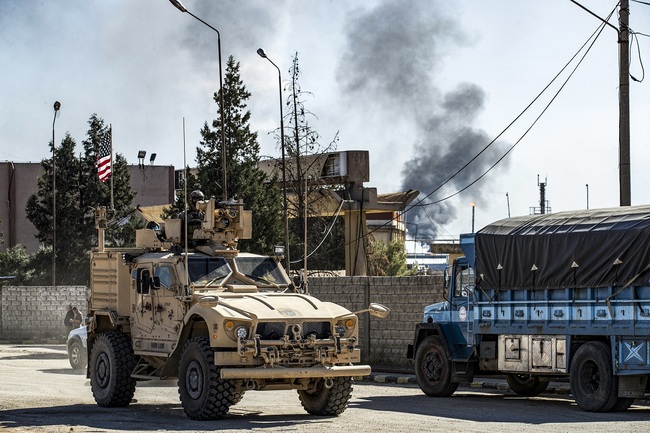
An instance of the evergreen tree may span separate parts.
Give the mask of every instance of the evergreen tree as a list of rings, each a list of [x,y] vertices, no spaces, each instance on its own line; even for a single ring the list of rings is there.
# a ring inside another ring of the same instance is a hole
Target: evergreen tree
[[[83,143],[84,153],[80,158],[75,156],[75,140],[67,133],[59,146],[53,150],[56,167],[56,283],[64,285],[89,283],[89,252],[92,247],[97,245],[97,233],[95,227],[94,208],[98,206],[110,206],[110,184],[100,182],[97,173],[96,162],[99,145],[108,132],[103,120],[93,114],[89,121],[90,128]],[[133,211],[130,205],[134,195],[130,187],[128,170],[125,158],[119,154],[113,159],[112,170],[115,208],[106,235],[106,245],[124,245],[134,242],[135,237],[134,224],[123,224]],[[52,159],[42,161],[44,173],[38,180],[38,192],[28,199],[26,210],[27,216],[37,229],[37,237],[43,244],[51,246],[53,242],[53,193]],[[51,281],[51,265],[48,271],[37,278]],[[40,263],[48,250],[44,250],[38,252]]]
[[[19,244],[0,253],[0,276],[7,277],[15,277],[11,279],[0,279],[0,286],[7,285],[28,285],[34,277],[35,271],[29,267],[30,256],[26,251],[26,247]]]
[[[130,188],[130,175],[125,157],[121,153],[116,153],[112,163],[111,172],[113,188],[113,199],[111,203],[111,181],[101,182],[98,177],[97,168],[97,157],[100,145],[105,140],[110,140],[110,128],[104,124],[104,120],[93,114],[88,121],[89,127],[86,138],[83,142],[84,153],[80,160],[80,169],[82,178],[87,180],[80,185],[80,196],[81,206],[85,208],[83,225],[87,241],[86,246],[88,250],[97,245],[97,232],[95,226],[95,218],[94,209],[99,206],[109,207],[109,226],[105,233],[105,241],[107,246],[124,246],[135,245],[135,229],[141,225],[137,218],[132,218],[134,214],[134,209],[131,205],[136,193]]]
[[[201,131],[202,139],[197,151],[198,180],[202,191],[207,198],[213,196],[222,200],[225,196],[221,183],[222,177],[221,149],[225,144],[226,156],[227,184],[226,188],[227,198],[243,199],[245,209],[251,209],[253,216],[253,239],[240,241],[240,250],[263,254],[272,254],[273,246],[282,240],[282,200],[279,188],[273,178],[269,179],[257,166],[259,159],[260,146],[257,140],[257,133],[250,130],[250,119],[251,115],[246,103],[251,95],[247,90],[240,77],[239,71],[240,65],[230,55],[227,64],[223,88],[224,96],[224,112],[219,108],[217,118],[212,123],[212,129],[205,123]],[[221,122],[224,122],[226,143],[221,143]],[[220,92],[215,92],[214,99],[219,106]]]

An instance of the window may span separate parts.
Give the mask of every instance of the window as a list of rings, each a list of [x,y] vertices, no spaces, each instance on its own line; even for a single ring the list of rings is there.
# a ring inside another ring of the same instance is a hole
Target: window
[[[276,262],[270,258],[261,256],[249,256],[245,257],[239,256],[234,259],[237,270],[244,275],[252,279],[261,285],[288,285],[290,281],[288,281]]]
[[[170,288],[177,285],[177,281],[176,276],[174,269],[168,266],[158,266],[155,271],[155,276],[159,277],[161,287]]]
[[[455,281],[454,294],[457,297],[466,297],[470,294],[474,287],[474,273],[473,268],[469,267],[460,267],[456,275]]]
[[[339,176],[341,175],[340,158],[340,153],[335,153],[337,154],[332,154],[328,155],[322,170],[322,177],[328,177]]]
[[[218,286],[222,284],[232,272],[231,268],[224,258],[216,257],[189,257],[189,277],[195,286]]]

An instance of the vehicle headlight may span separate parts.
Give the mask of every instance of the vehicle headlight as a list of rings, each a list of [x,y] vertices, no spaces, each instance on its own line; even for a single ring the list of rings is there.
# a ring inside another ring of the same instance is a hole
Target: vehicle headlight
[[[353,334],[356,329],[357,322],[356,322],[355,318],[349,318],[342,320],[338,321],[336,325],[336,333],[341,337],[345,336],[349,336]]]
[[[235,335],[239,338],[247,338],[248,336],[248,331],[247,327],[243,326],[240,326],[235,329]]]

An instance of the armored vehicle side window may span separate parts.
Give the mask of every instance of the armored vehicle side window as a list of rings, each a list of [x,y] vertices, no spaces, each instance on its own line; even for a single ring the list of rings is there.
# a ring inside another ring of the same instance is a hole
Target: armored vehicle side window
[[[176,275],[172,267],[166,266],[160,266],[155,269],[155,276],[159,277],[160,285],[165,288],[170,288],[177,285]]]
[[[225,259],[220,257],[189,257],[189,275],[191,282],[198,286],[219,286],[229,277],[232,272],[232,269]]]
[[[254,280],[259,283],[265,284],[282,285],[288,285],[289,281],[276,262],[270,258],[261,256],[247,257],[243,257],[239,256],[234,259],[235,266],[240,273]]]
[[[143,294],[148,294],[150,289],[151,281],[151,275],[149,269],[139,269],[137,273],[136,288],[137,292]]]

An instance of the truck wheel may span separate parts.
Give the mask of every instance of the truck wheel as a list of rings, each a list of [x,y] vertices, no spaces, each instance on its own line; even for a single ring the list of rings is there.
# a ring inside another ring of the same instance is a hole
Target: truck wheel
[[[511,390],[520,396],[536,396],[545,391],[549,384],[549,381],[543,381],[537,376],[526,374],[508,374],[506,378],[509,386]]]
[[[130,339],[126,334],[115,332],[107,332],[99,335],[92,346],[89,361],[89,376],[93,395],[98,405],[104,407],[121,407],[129,405],[135,393],[136,381],[130,376],[136,364],[136,360],[131,345]]]
[[[230,406],[235,403],[237,397],[234,384],[229,380],[220,379],[220,369],[214,365],[214,352],[210,345],[207,337],[196,337],[186,343],[181,354],[178,377],[179,391],[180,398],[184,411],[189,418],[196,420],[209,420],[221,418],[228,412]]]
[[[87,353],[80,342],[74,339],[70,344],[68,351],[68,355],[70,364],[73,369],[77,370],[86,368],[87,362]]]
[[[607,344],[600,342],[589,342],[584,344],[577,350],[570,367],[570,375],[571,389],[577,404],[582,410],[590,412],[606,412],[612,410],[618,402],[617,381],[612,372],[611,354]]]
[[[353,389],[351,377],[336,377],[332,379],[331,387],[327,387],[327,379],[317,379],[316,387],[313,391],[298,390],[299,398],[304,409],[309,413],[313,415],[325,415],[334,416],[339,415],[344,412],[348,405]]]
[[[415,372],[417,381],[420,388],[426,395],[434,397],[446,397],[451,395],[457,390],[459,383],[451,383],[451,363],[448,358],[440,338],[435,336],[429,336],[422,341],[417,350],[415,358]]]
[[[615,412],[624,411],[628,409],[633,403],[635,399],[634,398],[630,398],[618,397],[618,399],[611,411]]]

